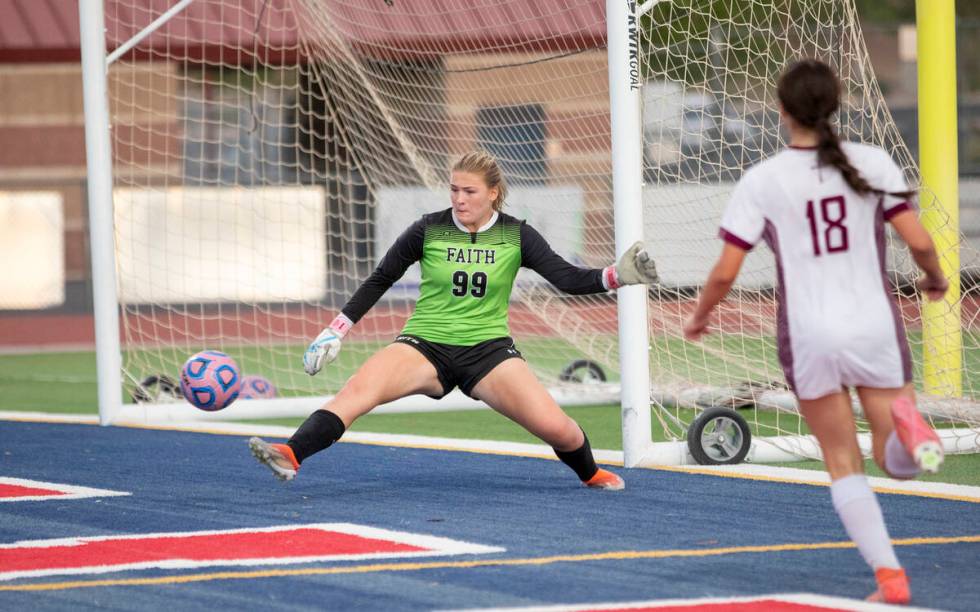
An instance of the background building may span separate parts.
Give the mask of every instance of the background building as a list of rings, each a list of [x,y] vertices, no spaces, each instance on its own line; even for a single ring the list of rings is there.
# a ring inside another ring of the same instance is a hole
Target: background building
[[[61,237],[42,246],[59,260],[50,270],[54,284],[32,309],[0,294],[0,319],[6,318],[10,331],[16,328],[10,316],[34,311],[53,316],[91,311],[86,202],[86,167],[77,6],[74,0],[24,0],[6,4],[0,23],[0,192],[15,194],[41,190],[58,192],[63,200],[62,215],[46,232]],[[127,101],[139,121],[112,129],[130,131],[131,150],[115,151],[118,159],[141,159],[141,164],[116,172],[117,184],[152,182],[153,176],[170,179],[179,176],[185,185],[256,185],[314,181],[333,172],[346,172],[344,180],[324,185],[332,203],[368,201],[342,160],[351,153],[337,148],[330,123],[323,120],[323,98],[312,94],[299,101],[296,115],[282,120],[299,128],[279,133],[256,133],[246,119],[251,112],[274,113],[293,106],[263,97],[260,83],[257,96],[241,97],[241,87],[216,87],[202,79],[200,89],[185,92],[182,108],[171,97],[151,95],[150,91],[166,91],[177,75],[160,71],[158,62],[135,80],[130,92],[115,90],[114,99]],[[561,166],[563,174],[574,174],[576,164],[594,164],[595,142],[582,147],[578,128],[608,106],[602,96],[563,105],[536,103],[526,84],[548,78],[545,65],[530,64],[490,98],[446,100],[442,110],[433,111],[451,131],[456,124],[444,109],[472,106],[477,114],[474,133],[452,135],[449,140],[464,149],[472,145],[487,146],[513,162],[506,169],[527,185],[547,184],[550,172]],[[913,2],[858,2],[862,26],[873,64],[890,109],[909,147],[916,154],[918,141],[916,109]],[[980,9],[961,1],[958,34],[960,173],[966,179],[980,174]],[[478,91],[479,55],[442,61],[438,56],[405,58],[403,70],[432,74],[432,87],[454,92]],[[980,234],[980,196],[964,182],[962,229],[969,239]],[[162,153],[158,146],[141,158],[140,139],[158,130],[172,138]],[[206,71],[208,57],[223,52],[220,44],[186,51],[201,60],[197,70]],[[366,235],[373,231],[367,205],[355,206],[351,213]],[[575,61],[600,66],[604,60],[603,48],[581,53]],[[307,159],[286,159],[283,155],[295,155],[296,138],[310,138]],[[227,122],[208,121],[234,112],[244,119],[230,129]],[[307,74],[267,74],[266,80],[305,79]],[[110,47],[127,37],[128,32],[110,32]],[[233,35],[214,25],[213,40]],[[148,14],[133,16],[133,26],[149,20]],[[89,329],[76,328],[79,340],[90,337]],[[586,201],[585,214],[600,214]],[[575,83],[551,83],[551,87],[575,87]],[[699,124],[690,133],[716,128]],[[299,91],[315,91],[311,84],[300,85]],[[334,171],[320,167],[327,162],[338,165]],[[518,120],[526,126],[517,131],[511,126]],[[290,40],[279,40],[278,46],[291,47]],[[18,266],[17,253],[7,265]],[[279,36],[289,37],[288,29],[281,28]],[[596,40],[602,40],[605,32],[595,31]],[[185,70],[175,63],[168,70]],[[224,23],[235,22],[224,14]]]

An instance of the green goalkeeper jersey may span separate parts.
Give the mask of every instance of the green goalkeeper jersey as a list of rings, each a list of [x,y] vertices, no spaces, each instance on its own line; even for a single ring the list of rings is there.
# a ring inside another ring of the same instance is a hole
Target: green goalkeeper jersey
[[[568,293],[583,294],[603,292],[602,269],[577,268],[555,253],[540,234],[523,221],[502,213],[496,213],[486,227],[477,232],[470,232],[456,222],[451,209],[425,215],[398,238],[375,270],[343,308],[343,313],[356,323],[413,262],[419,261],[421,268],[420,294],[414,312],[401,332],[433,342],[462,346],[471,346],[487,340],[509,336],[508,315],[510,296],[518,270],[523,266],[533,269],[558,288]]]

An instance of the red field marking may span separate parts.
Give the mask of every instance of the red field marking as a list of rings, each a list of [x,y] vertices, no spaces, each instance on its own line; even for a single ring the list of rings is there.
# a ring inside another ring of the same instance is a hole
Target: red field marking
[[[496,552],[503,550],[453,540],[340,523],[331,524],[292,525],[251,529],[69,538],[17,542],[0,546],[0,580],[64,574],[89,574],[138,569],[159,568],[172,569],[227,565],[275,565],[313,562]]]
[[[527,607],[474,609],[470,612],[691,612],[695,611],[722,612],[813,612],[824,611],[829,612],[885,610],[893,609],[885,604],[878,604],[838,597],[803,593],[794,594],[775,594],[752,597],[726,597],[683,599],[583,604],[537,606]]]
[[[124,492],[92,488],[60,483],[54,483],[7,477],[0,477],[0,502],[15,502],[76,499],[95,497],[105,497],[129,495],[128,491]]]
[[[0,483],[0,498],[9,499],[29,497],[50,496],[61,496],[66,495],[64,491],[34,487],[11,484]]]
[[[715,612],[802,612],[825,611],[837,611],[841,608],[819,606],[769,599],[762,599],[751,601],[710,603],[694,603],[686,605],[653,606],[629,608],[589,608],[580,612],[690,612],[696,609],[700,611]]]

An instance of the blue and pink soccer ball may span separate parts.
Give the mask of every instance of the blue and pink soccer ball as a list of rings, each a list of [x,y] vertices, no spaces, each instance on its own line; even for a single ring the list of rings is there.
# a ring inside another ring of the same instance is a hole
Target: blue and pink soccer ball
[[[277,394],[276,389],[272,382],[265,378],[259,375],[247,375],[243,377],[241,389],[239,396],[242,399],[266,399],[275,398]]]
[[[181,369],[180,380],[180,388],[185,399],[197,408],[207,411],[216,411],[226,408],[239,396],[242,386],[242,377],[239,367],[229,355],[219,351],[207,350],[195,354],[186,361]]]

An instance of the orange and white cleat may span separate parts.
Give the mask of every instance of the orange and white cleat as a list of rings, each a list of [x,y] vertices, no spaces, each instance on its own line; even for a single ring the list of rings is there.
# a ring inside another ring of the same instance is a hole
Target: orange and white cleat
[[[936,433],[921,415],[912,401],[908,398],[903,396],[896,399],[892,404],[891,411],[896,432],[903,445],[913,458],[921,470],[932,473],[936,473],[944,460],[944,453],[941,441]]]
[[[911,598],[909,582],[904,569],[880,568],[875,573],[878,589],[868,597],[866,601],[892,604],[908,604]]]
[[[292,480],[296,475],[299,468],[299,464],[292,449],[288,445],[279,443],[269,443],[257,437],[252,437],[249,441],[250,450],[256,459],[271,469],[277,478],[284,481]]]
[[[587,481],[584,481],[584,485],[591,488],[611,490],[622,490],[626,487],[624,480],[616,474],[605,469],[599,468],[592,478]]]

